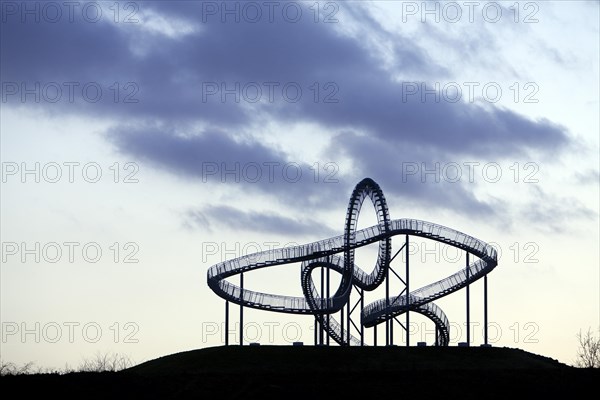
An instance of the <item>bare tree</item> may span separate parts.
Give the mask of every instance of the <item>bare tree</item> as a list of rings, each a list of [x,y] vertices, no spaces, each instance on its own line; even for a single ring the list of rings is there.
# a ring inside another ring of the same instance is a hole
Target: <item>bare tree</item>
[[[25,364],[20,367],[15,364],[11,362],[0,361],[0,376],[11,375],[15,375],[28,374],[32,371],[35,366],[33,362],[29,362]]]
[[[0,376],[10,375],[14,375],[15,374],[16,366],[14,363],[10,362],[6,362],[4,360],[0,361]]]
[[[85,358],[77,368],[73,368],[66,363],[63,370],[54,368],[37,366],[37,368],[33,362],[29,362],[20,366],[12,362],[8,362],[0,360],[0,376],[11,375],[34,374],[65,374],[73,372],[90,372],[119,371],[133,366],[133,363],[129,356],[123,354],[113,353],[103,353],[99,352],[92,358]]]
[[[588,328],[588,330],[585,334],[580,330],[576,336],[579,344],[575,366],[582,368],[600,368],[600,337],[596,338],[592,333],[591,328]]]
[[[88,372],[119,371],[128,368],[134,364],[128,356],[116,353],[111,354],[107,353],[102,354],[99,351],[93,359],[84,359],[77,370],[83,372]]]

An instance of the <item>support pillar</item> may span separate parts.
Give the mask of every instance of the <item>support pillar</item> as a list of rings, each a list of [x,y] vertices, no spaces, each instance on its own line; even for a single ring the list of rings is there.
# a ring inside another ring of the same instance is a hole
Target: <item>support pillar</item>
[[[243,329],[244,325],[243,316],[243,307],[241,303],[240,304],[240,346],[243,346]],[[240,274],[240,289],[241,289],[240,293],[240,297],[243,301],[244,280],[243,272],[241,273]]]
[[[406,275],[406,305],[407,309],[406,314],[406,346],[409,347],[410,345],[410,325],[409,310],[410,298],[409,293],[410,295],[409,278],[409,235],[406,235],[405,241],[406,269],[405,273]]]
[[[325,281],[324,276],[324,268],[322,265],[321,267],[320,291],[321,299],[321,305],[320,303],[321,311],[325,304],[324,298],[325,300],[325,294],[324,283]],[[319,323],[319,333],[320,339],[319,341],[320,345],[324,345],[324,327],[322,323]],[[323,315],[322,313],[321,316],[321,320],[322,322]]]
[[[225,303],[225,346],[228,346],[229,344],[229,301],[226,300]]]
[[[340,332],[341,346],[345,345],[344,344],[344,308],[343,306],[340,310]]]
[[[487,298],[487,275],[485,275],[484,278],[484,344],[488,346],[488,310],[487,305],[488,307]]]
[[[376,324],[373,328],[374,336],[374,346],[377,347],[377,326]]]
[[[390,330],[389,309],[389,304],[390,306],[389,299],[389,264],[386,269],[385,287],[386,297],[386,319],[385,323],[386,335],[386,346],[390,346]]]
[[[467,281],[466,292],[466,338],[467,346],[470,346],[470,286],[469,281],[470,277],[469,260],[469,254],[470,253],[466,252],[466,277]]]
[[[351,295],[353,289],[353,285],[350,285],[350,289],[347,303],[346,308],[347,321],[346,326],[346,342],[349,346],[350,344],[351,328],[351,307],[350,303]]]
[[[360,321],[360,334],[361,346],[364,346],[364,326],[362,323],[362,321]],[[361,308],[360,312],[361,318],[362,320],[362,314],[364,307],[364,291],[362,288],[360,293],[361,297]]]
[[[328,266],[326,274],[326,289],[327,299],[331,298],[330,297],[330,269]],[[327,337],[326,341],[328,346],[330,345],[330,337],[328,329],[326,332]],[[327,319],[327,326],[329,329],[330,325],[330,315],[332,315],[328,313],[326,317]]]

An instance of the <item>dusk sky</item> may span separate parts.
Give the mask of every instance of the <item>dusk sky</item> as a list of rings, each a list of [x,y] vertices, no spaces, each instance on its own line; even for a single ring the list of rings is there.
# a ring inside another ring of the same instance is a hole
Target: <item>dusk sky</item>
[[[489,275],[490,342],[495,346],[517,347],[573,364],[577,348],[576,332],[600,329],[599,176],[599,3],[594,1],[509,2],[326,1],[220,2],[207,1],[71,2],[1,1],[1,235],[2,247],[1,284],[2,360],[53,367],[73,366],[101,351],[128,354],[136,363],[181,351],[223,344],[224,301],[207,288],[207,268],[224,260],[275,247],[302,244],[342,234],[348,200],[355,184],[367,176],[377,181],[386,195],[391,218],[417,218],[450,227],[494,245],[500,253],[498,266]],[[246,309],[245,318],[247,342],[288,345],[295,340],[313,344],[313,318]],[[464,266],[464,256],[435,242],[415,238],[411,248],[411,287],[415,289],[452,274]],[[301,297],[299,265],[292,264],[245,275],[247,288]],[[451,320],[451,346],[465,340],[465,293],[461,291],[436,302]],[[480,281],[471,286],[472,343],[482,344],[483,286]],[[433,323],[415,315],[411,341],[433,341]],[[376,257],[377,244],[357,251],[357,263],[370,272]],[[360,227],[376,223],[372,208],[364,206]],[[380,288],[366,297],[369,302],[384,296]],[[392,241],[393,253],[402,245],[403,237]],[[232,328],[238,320],[237,305],[232,310]]]

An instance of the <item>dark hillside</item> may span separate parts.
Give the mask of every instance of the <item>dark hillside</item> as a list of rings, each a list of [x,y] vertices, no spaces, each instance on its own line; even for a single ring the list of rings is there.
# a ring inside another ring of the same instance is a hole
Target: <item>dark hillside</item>
[[[600,378],[600,370],[587,370],[570,367],[549,358],[510,348],[414,347],[355,347],[230,346],[203,349],[179,353],[159,358],[117,373],[75,373],[64,375],[29,375],[2,377],[2,390],[13,390],[27,397],[52,393],[84,398],[184,398],[202,396],[217,396],[221,398],[297,398],[302,395],[323,396],[400,396],[412,395],[455,398],[504,398],[508,396],[581,396],[585,390],[596,388]]]

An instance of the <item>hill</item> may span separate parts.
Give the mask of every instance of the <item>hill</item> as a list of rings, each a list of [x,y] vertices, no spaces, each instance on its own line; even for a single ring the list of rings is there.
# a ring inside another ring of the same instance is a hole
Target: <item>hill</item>
[[[2,377],[3,390],[13,390],[28,397],[38,394],[59,393],[71,397],[102,398],[110,397],[181,398],[216,395],[227,398],[282,397],[298,397],[302,395],[322,396],[326,395],[341,396],[413,395],[457,398],[499,398],[509,396],[577,396],[596,386],[600,376],[600,370],[575,369],[549,358],[511,348],[449,347],[353,347],[232,346],[209,348],[178,353],[152,360],[123,371],[108,373],[74,373],[63,375],[31,375]]]

